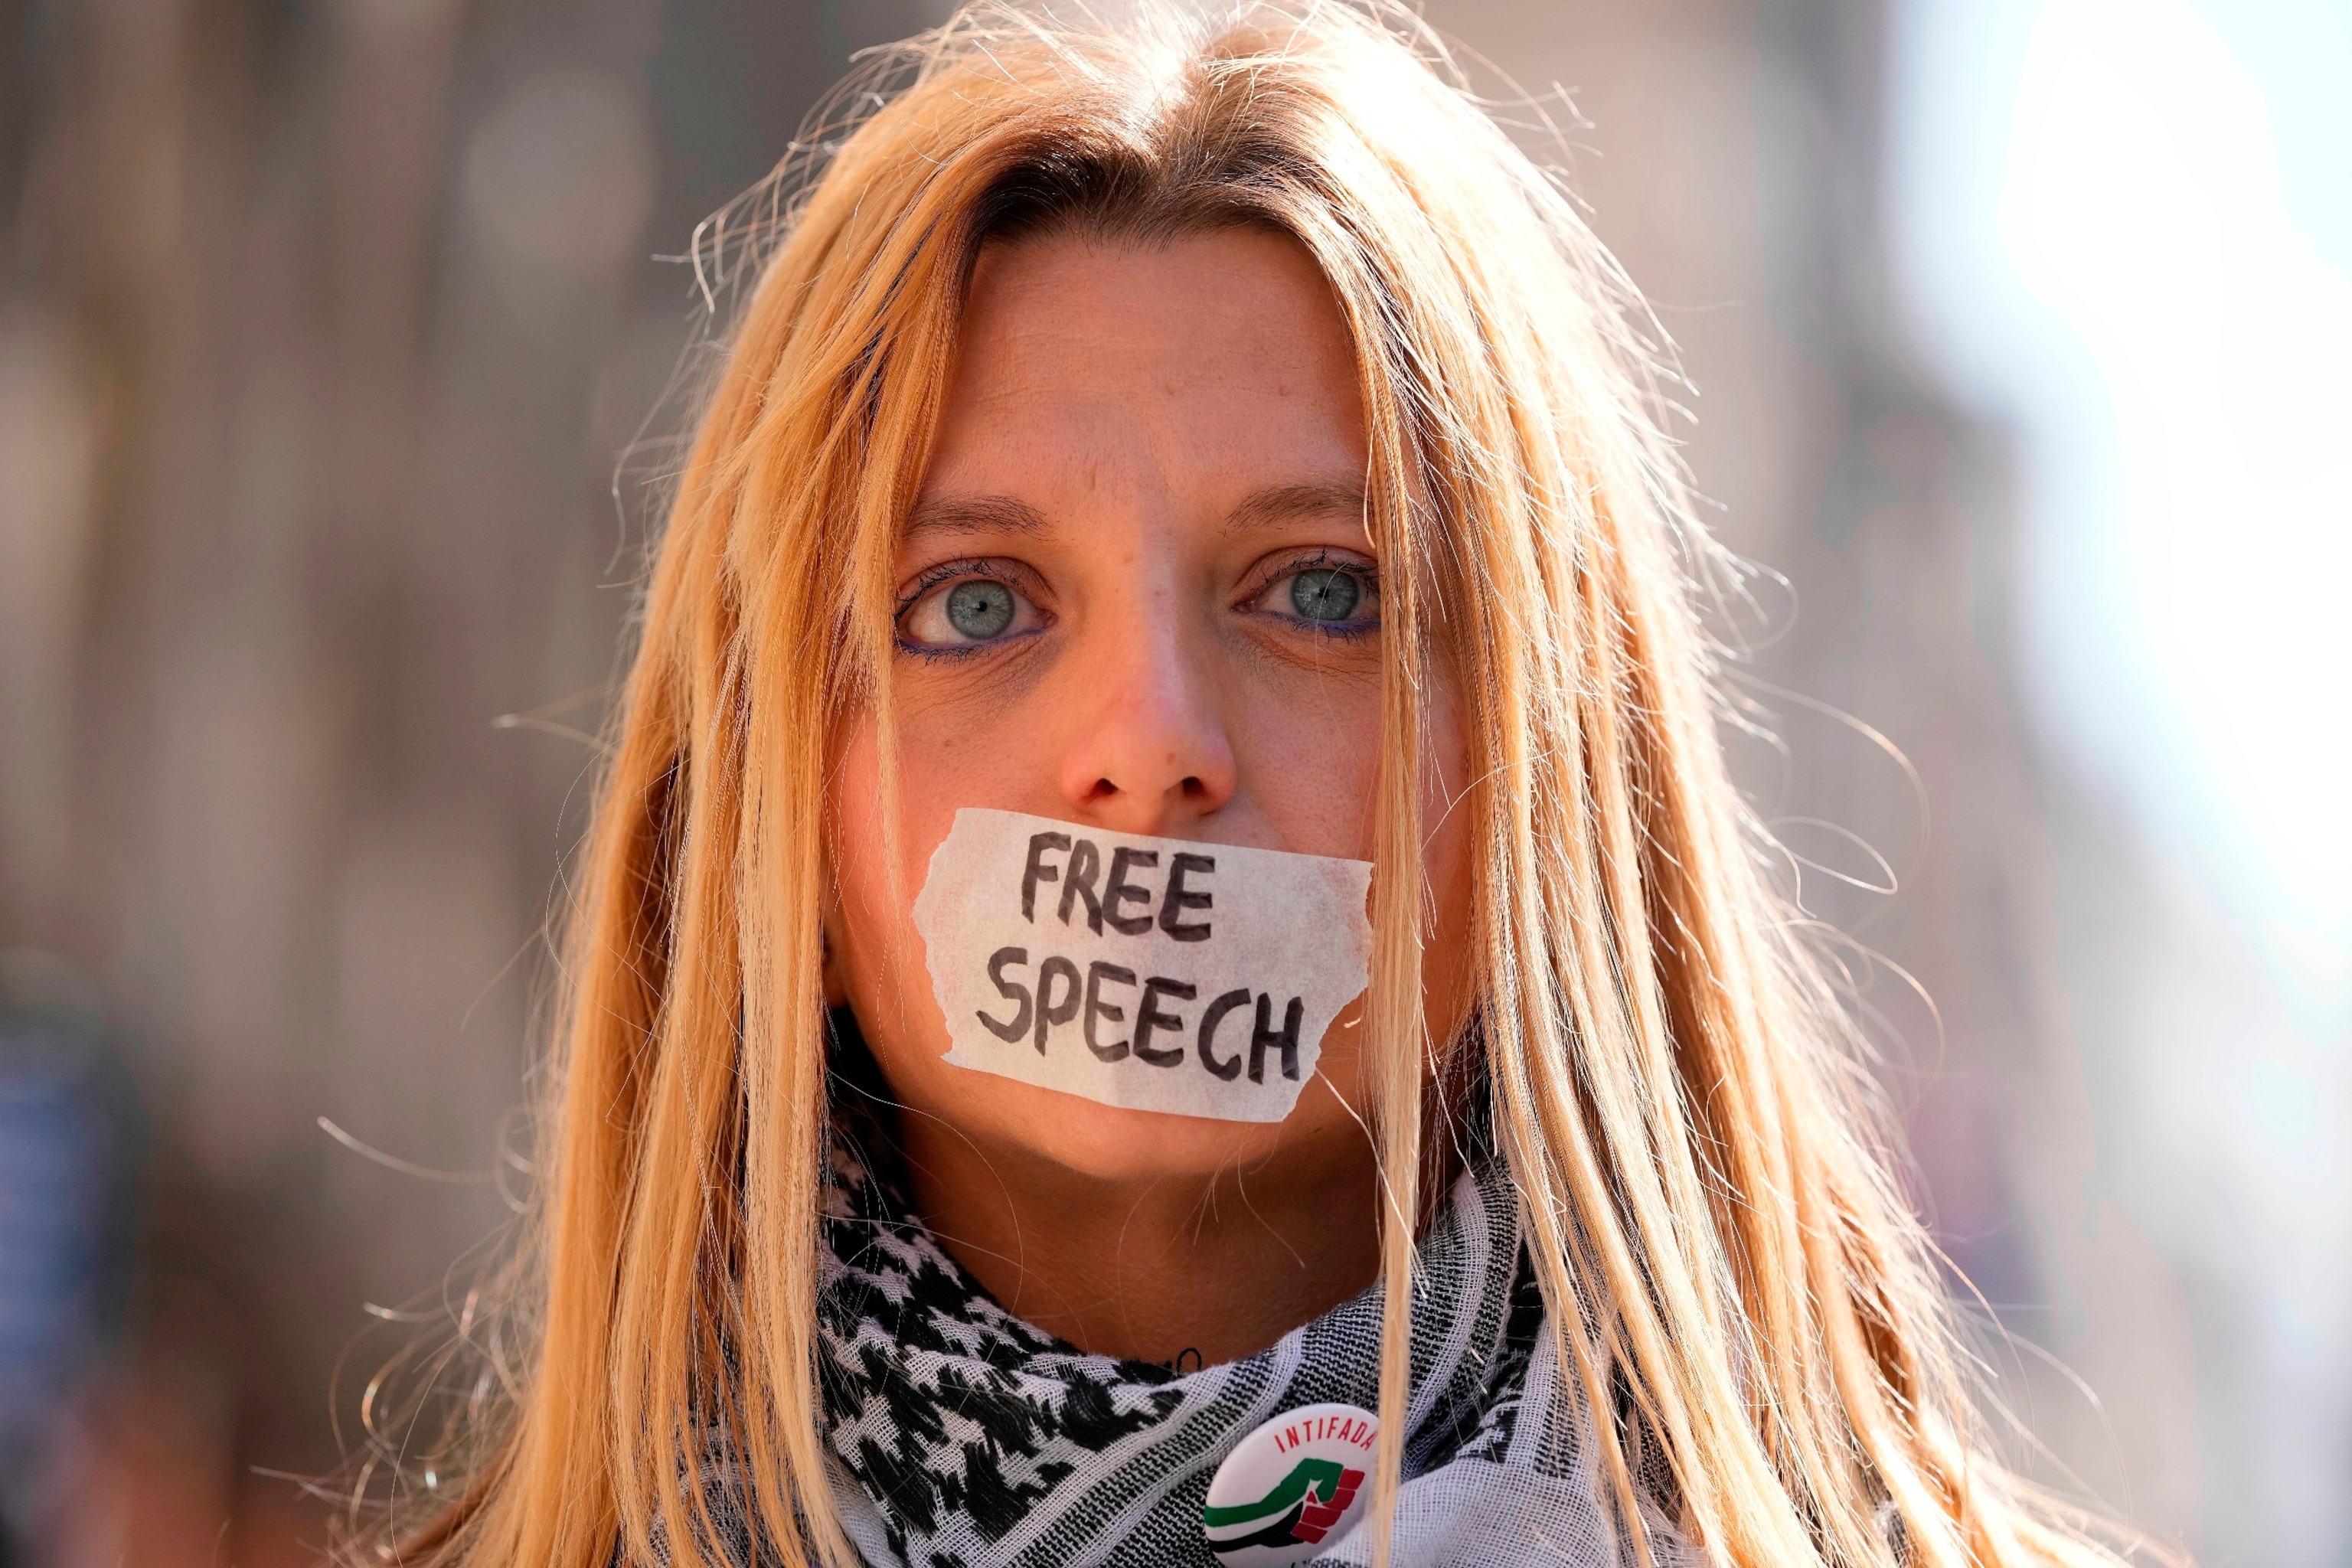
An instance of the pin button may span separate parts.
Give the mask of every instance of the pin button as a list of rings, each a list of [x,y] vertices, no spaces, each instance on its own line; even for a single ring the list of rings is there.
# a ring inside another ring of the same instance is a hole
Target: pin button
[[[1203,1512],[1204,1535],[1223,1568],[1287,1568],[1306,1562],[1356,1521],[1365,1506],[1378,1435],[1376,1415],[1349,1404],[1327,1404],[1303,1407],[1278,1415],[1246,1436],[1220,1465],[1211,1482]]]

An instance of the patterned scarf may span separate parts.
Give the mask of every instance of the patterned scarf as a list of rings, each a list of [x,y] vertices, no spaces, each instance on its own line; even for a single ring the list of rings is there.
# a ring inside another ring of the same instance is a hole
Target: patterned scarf
[[[1243,1437],[1281,1412],[1320,1402],[1377,1408],[1382,1292],[1378,1284],[1253,1356],[1193,1371],[1086,1353],[1008,1313],[936,1242],[892,1182],[880,1128],[850,1117],[835,1140],[825,1229],[831,1258],[820,1308],[824,1395],[835,1498],[851,1537],[870,1564],[932,1568],[1125,1563],[1215,1568],[1201,1524],[1207,1486],[1218,1464]],[[1519,1200],[1497,1158],[1474,1157],[1420,1244],[1407,1441],[1391,1559],[1397,1567],[1500,1568],[1541,1563],[1598,1568],[1627,1562],[1595,1471],[1582,1405],[1560,1377],[1543,1307],[1521,1241]],[[1325,1544],[1317,1563],[1369,1563],[1369,1530],[1360,1524]],[[1662,1518],[1647,1517],[1653,1559],[1664,1568],[1686,1555]]]

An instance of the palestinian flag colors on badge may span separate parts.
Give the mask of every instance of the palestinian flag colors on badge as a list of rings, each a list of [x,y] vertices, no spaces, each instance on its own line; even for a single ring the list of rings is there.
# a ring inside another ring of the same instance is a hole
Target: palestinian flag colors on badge
[[[1361,1514],[1378,1436],[1377,1417],[1357,1406],[1335,1404],[1308,1406],[1285,1413],[1249,1435],[1223,1461],[1211,1482],[1202,1516],[1206,1541],[1224,1568],[1286,1568],[1307,1562],[1351,1527]]]

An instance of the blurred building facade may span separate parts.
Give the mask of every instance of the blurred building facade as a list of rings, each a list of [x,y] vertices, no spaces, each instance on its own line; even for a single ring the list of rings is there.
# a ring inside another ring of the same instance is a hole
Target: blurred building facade
[[[335,1468],[372,1362],[507,1216],[495,1173],[544,1020],[546,929],[582,805],[661,449],[637,443],[688,338],[697,302],[677,253],[698,218],[765,172],[852,51],[934,20],[933,0],[346,0],[302,8],[244,0],[9,0],[0,160],[0,945],[59,957],[103,998],[103,1047],[128,1077],[141,1199],[113,1354],[91,1362],[67,1441],[21,1505],[59,1563],[291,1562],[320,1539],[318,1504],[289,1480]],[[1507,119],[1560,126],[1596,226],[1654,300],[1697,390],[1687,455],[1722,536],[1787,580],[1759,579],[1743,681],[1786,745],[1740,747],[1742,776],[1789,843],[1811,907],[1880,957],[1856,959],[1939,1239],[2003,1321],[2051,1354],[1997,1349],[1991,1381],[2086,1485],[2149,1526],[2216,1552],[2265,1543],[2204,1473],[2197,1317],[2176,1273],[2095,1179],[2098,1127],[2060,976],[2107,915],[2067,896],[2053,823],[2078,837],[2019,711],[2012,471],[2003,438],[1956,413],[1907,349],[1885,278],[1882,193],[1887,17],[1879,0],[1430,0],[1429,19],[1476,52]]]

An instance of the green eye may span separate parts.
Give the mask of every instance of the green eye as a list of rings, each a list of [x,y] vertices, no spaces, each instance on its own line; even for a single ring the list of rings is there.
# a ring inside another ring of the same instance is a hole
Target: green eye
[[[1014,619],[1015,599],[1010,588],[1000,583],[984,580],[971,580],[956,584],[945,596],[944,609],[948,620],[958,634],[976,641],[991,640],[1003,634]]]
[[[1303,619],[1319,622],[1344,622],[1353,617],[1362,598],[1362,587],[1356,574],[1341,570],[1312,569],[1293,575],[1289,596],[1293,609]]]

